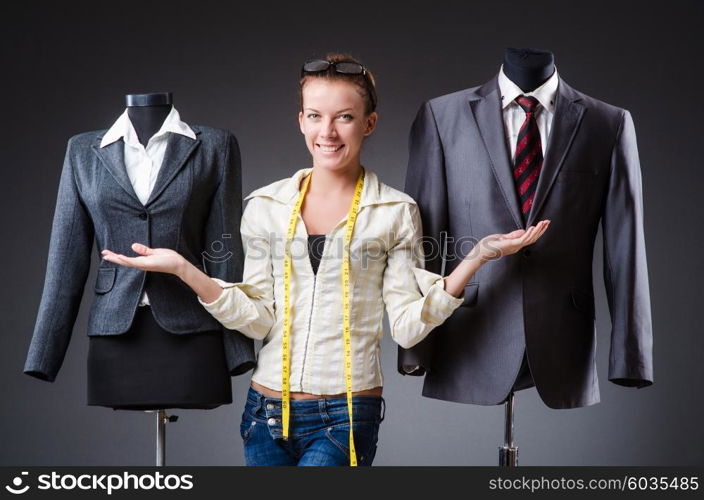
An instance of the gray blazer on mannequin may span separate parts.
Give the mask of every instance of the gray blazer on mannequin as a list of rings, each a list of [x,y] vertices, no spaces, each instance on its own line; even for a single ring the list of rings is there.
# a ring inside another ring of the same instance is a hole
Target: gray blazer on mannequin
[[[641,177],[634,126],[630,113],[582,94],[559,80],[553,124],[531,211],[525,226],[520,213],[505,136],[497,77],[486,84],[430,100],[422,106],[412,127],[406,190],[419,204],[425,236],[442,243],[427,251],[426,268],[433,272],[449,274],[479,238],[491,234],[509,232],[549,218],[552,225],[538,242],[516,254],[485,264],[465,288],[465,301],[448,320],[413,349],[399,351],[399,369],[402,373],[425,374],[423,396],[458,402],[491,405],[504,401],[516,379],[525,349],[536,388],[543,401],[551,408],[572,408],[594,404],[600,400],[595,358],[596,345],[592,272],[593,249],[600,222],[603,230],[604,276],[612,323],[608,379],[620,385],[642,387],[653,381],[651,313],[643,225]]]
[[[150,273],[109,263],[101,259],[99,252],[105,248],[127,255],[135,255],[130,246],[134,242],[176,250],[192,263],[212,276],[232,282],[242,279],[243,251],[239,234],[241,211],[241,172],[239,148],[235,137],[227,131],[193,125],[196,140],[177,134],[170,134],[163,162],[149,200],[144,206],[136,196],[127,174],[123,158],[124,142],[120,140],[100,149],[100,142],[106,130],[79,134],[69,140],[60,183],[52,230],[44,288],[24,373],[52,382],[61,367],[70,339],[89,272],[94,238],[100,262],[88,322],[88,336],[123,334],[130,328],[143,290],[147,291],[155,320],[164,329],[175,335],[222,329],[228,368],[233,375],[245,372],[254,366],[253,342],[238,332],[224,329],[198,302],[196,294],[176,276],[162,273]]]

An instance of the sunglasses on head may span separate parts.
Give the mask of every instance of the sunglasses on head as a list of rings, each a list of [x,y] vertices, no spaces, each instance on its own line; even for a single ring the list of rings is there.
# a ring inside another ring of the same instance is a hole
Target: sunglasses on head
[[[303,66],[301,72],[301,76],[311,73],[318,73],[325,72],[332,66],[337,73],[353,75],[366,75],[367,72],[363,65],[353,62],[343,61],[337,62],[333,62],[325,60],[317,59],[315,60],[307,61]]]

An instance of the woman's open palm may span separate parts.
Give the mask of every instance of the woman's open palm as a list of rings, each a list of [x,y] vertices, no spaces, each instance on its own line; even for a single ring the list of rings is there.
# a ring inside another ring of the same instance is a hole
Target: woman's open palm
[[[549,225],[550,220],[544,220],[534,226],[530,226],[527,230],[521,229],[505,234],[493,234],[482,238],[475,248],[480,252],[480,255],[483,260],[494,260],[498,258],[516,253],[522,248],[532,244],[540,238]]]
[[[150,271],[177,274],[184,260],[182,256],[173,250],[164,248],[151,248],[138,243],[134,243],[131,248],[140,255],[136,257],[128,257],[121,254],[118,254],[106,249],[101,252],[104,260],[124,266],[137,268],[146,271]]]

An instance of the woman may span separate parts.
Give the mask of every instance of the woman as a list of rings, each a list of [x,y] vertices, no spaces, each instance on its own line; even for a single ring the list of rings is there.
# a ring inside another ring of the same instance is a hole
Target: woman
[[[212,279],[174,251],[135,244],[132,249],[141,256],[131,258],[103,250],[104,260],[149,271],[174,273],[196,292],[202,305],[226,327],[263,342],[253,374],[241,425],[247,465],[371,465],[375,454],[378,428],[382,418],[382,378],[379,353],[384,307],[388,313],[392,338],[405,348],[418,343],[460,305],[465,284],[485,261],[513,253],[537,240],[547,228],[548,221],[504,235],[486,236],[446,279],[424,270],[420,245],[422,233],[418,208],[409,196],[383,184],[359,162],[362,143],[374,130],[377,122],[374,76],[358,61],[345,54],[331,54],[324,60],[310,61],[303,66],[300,82],[300,126],[314,166],[250,193],[240,226],[246,254],[242,284]]]

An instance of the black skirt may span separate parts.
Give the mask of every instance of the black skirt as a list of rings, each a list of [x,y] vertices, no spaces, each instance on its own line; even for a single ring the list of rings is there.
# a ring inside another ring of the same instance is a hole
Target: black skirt
[[[209,409],[232,402],[231,383],[226,361],[221,331],[186,334],[173,334],[161,328],[155,320],[150,307],[138,307],[132,326],[126,333],[119,335],[89,337],[87,399],[90,406],[104,406],[116,409],[145,410],[174,408]]]

